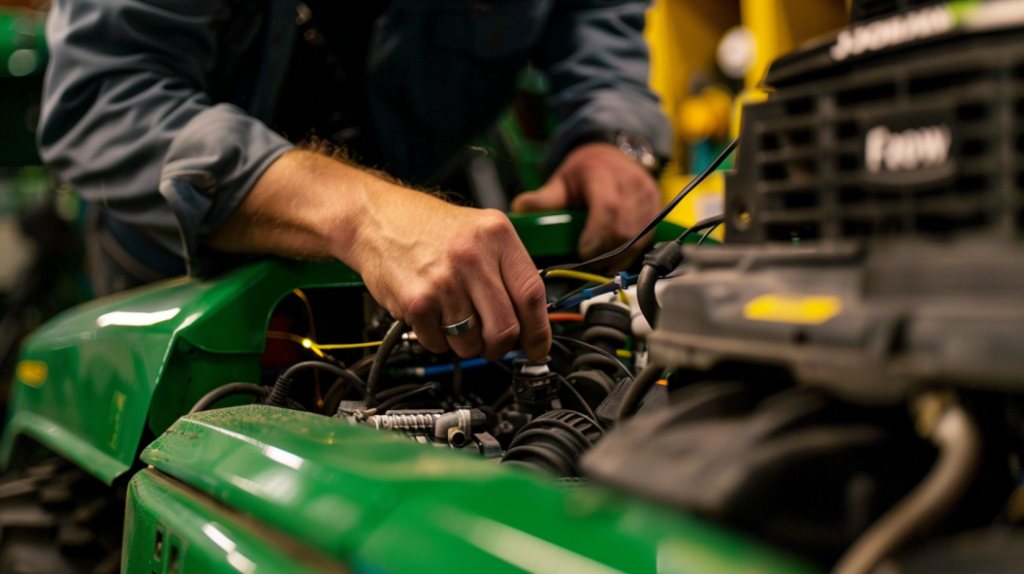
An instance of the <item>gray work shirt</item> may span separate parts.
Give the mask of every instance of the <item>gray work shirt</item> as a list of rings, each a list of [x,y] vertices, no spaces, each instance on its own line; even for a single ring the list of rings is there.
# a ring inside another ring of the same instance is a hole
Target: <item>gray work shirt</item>
[[[267,167],[293,145],[270,128],[294,44],[298,3],[294,0],[55,0],[47,25],[47,40],[52,57],[47,73],[39,137],[41,155],[92,204],[101,206],[106,220],[124,249],[166,276],[195,267],[205,258],[204,241],[225,222]],[[374,23],[366,64],[366,100],[385,166],[395,175],[414,181],[436,168],[492,122],[513,93],[517,74],[530,62],[549,76],[551,88],[546,102],[562,122],[550,144],[548,163],[556,166],[580,135],[598,128],[629,131],[646,137],[666,157],[672,144],[670,127],[647,83],[648,53],[642,34],[646,2],[595,0],[394,0]]]

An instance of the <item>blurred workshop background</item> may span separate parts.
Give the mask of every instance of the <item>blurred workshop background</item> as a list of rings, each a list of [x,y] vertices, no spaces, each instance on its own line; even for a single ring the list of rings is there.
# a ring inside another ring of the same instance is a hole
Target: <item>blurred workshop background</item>
[[[61,310],[92,297],[83,272],[81,231],[85,210],[73,190],[57,181],[39,159],[35,144],[41,90],[48,57],[44,33],[47,3],[43,0],[0,0],[0,318],[0,397],[7,397],[19,338]],[[659,95],[675,131],[673,155],[660,174],[660,188],[666,201],[688,182],[698,166],[707,165],[739,131],[741,103],[765,98],[759,84],[771,60],[846,23],[847,0],[655,0],[648,13],[646,35],[651,51],[651,85]],[[547,80],[536,70],[528,70],[521,76],[519,94],[492,127],[458,157],[439,184],[460,193],[474,205],[507,209],[509,196],[542,185],[541,166],[544,140],[558,125],[542,104]],[[717,172],[695,189],[668,219],[685,226],[723,211],[723,178]],[[730,169],[731,159],[719,169]]]

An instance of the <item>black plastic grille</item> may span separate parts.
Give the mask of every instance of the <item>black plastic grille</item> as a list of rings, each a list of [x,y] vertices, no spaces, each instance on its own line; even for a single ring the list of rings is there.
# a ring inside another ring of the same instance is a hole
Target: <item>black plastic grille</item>
[[[1017,234],[1024,229],[1024,39],[1017,33],[964,40],[910,52],[851,68],[849,73],[781,88],[767,102],[746,108],[736,174],[727,179],[727,206],[730,241],[799,240],[890,235],[947,235],[980,230]],[[871,172],[865,164],[867,133],[880,125],[900,135],[906,130],[946,128],[951,137],[946,162],[923,169]]]
[[[939,3],[939,0],[853,0],[850,10],[850,21],[854,23],[860,21],[874,18],[926,5]]]

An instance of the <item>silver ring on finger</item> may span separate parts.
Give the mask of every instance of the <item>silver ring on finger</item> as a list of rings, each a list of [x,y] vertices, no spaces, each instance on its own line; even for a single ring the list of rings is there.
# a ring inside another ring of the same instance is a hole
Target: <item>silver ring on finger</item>
[[[448,336],[458,336],[466,333],[472,330],[477,325],[477,316],[473,314],[466,319],[460,322],[450,325],[445,325],[441,327],[442,331]]]

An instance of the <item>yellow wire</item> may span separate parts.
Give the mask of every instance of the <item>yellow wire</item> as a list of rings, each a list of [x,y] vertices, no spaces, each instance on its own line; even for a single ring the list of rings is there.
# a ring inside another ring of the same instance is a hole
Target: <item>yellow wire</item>
[[[609,283],[613,281],[613,278],[611,278],[595,274],[571,270],[558,269],[549,271],[546,275],[546,277],[576,279],[586,281],[601,283]]]
[[[627,359],[632,359],[633,355],[631,351],[623,349],[618,349],[615,353],[617,357]]]
[[[612,282],[615,279],[599,275],[571,270],[557,269],[547,272],[546,277],[577,279],[584,281],[595,282],[604,284]],[[619,300],[624,304],[629,305],[629,300],[624,290],[619,290],[618,293]]]
[[[315,344],[313,345],[323,350],[342,349],[351,349],[372,347],[379,346],[384,342],[382,341],[376,341],[372,342],[359,343],[345,344],[336,344],[320,345]]]
[[[342,344],[330,344],[324,345],[316,343],[309,338],[303,337],[289,333],[274,331],[268,331],[267,336],[271,338],[290,340],[310,349],[315,353],[322,357],[323,355],[322,350],[346,349],[350,349],[372,347],[381,345],[382,341],[360,343]]]

